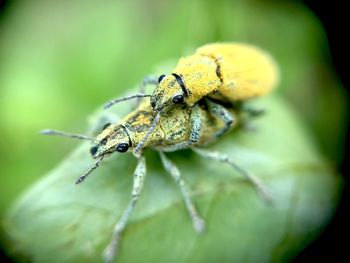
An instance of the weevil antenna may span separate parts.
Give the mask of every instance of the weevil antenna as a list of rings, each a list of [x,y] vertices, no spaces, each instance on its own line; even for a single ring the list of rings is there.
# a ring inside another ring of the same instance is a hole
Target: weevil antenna
[[[103,154],[95,163],[91,168],[78,178],[75,182],[76,185],[82,183],[94,170],[98,168],[101,161],[103,160],[104,156]]]
[[[136,93],[136,94],[120,98],[114,99],[104,104],[104,109],[110,108],[112,106],[117,103],[128,100],[135,99],[133,98],[138,98],[151,97],[151,95],[139,93]]]
[[[161,111],[158,111],[157,114],[154,119],[151,125],[146,134],[139,143],[136,147],[134,151],[135,154],[137,154],[142,148],[145,142],[146,142],[150,135],[153,131],[158,123],[160,118]]]
[[[85,135],[77,134],[66,133],[66,132],[55,130],[46,129],[39,132],[44,135],[55,135],[72,138],[83,140],[88,140],[94,142],[96,142],[97,141],[93,138]]]

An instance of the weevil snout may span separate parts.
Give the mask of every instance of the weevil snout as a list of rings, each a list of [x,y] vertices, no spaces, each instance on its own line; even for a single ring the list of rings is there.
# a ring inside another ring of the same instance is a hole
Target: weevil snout
[[[108,140],[108,138],[106,137],[101,140],[99,140],[97,144],[93,145],[90,149],[90,153],[93,158],[96,159],[96,158],[101,156],[106,152],[105,145],[107,144]]]
[[[156,89],[155,91],[151,97],[150,102],[151,105],[154,111],[159,112],[164,108],[168,106],[169,105],[169,101],[167,101],[167,98],[165,94],[160,90],[158,93]]]
[[[177,104],[181,104],[185,103],[185,99],[188,95],[188,92],[186,88],[183,80],[181,76],[177,74],[173,73],[169,75],[161,75],[159,78],[159,82],[157,87],[154,91],[150,99],[150,103],[153,109],[158,112],[163,109],[171,105]]]
[[[131,146],[132,148],[132,142],[126,127],[121,124],[116,125],[108,124],[108,126],[104,128],[100,135],[97,136],[96,141],[97,143],[93,145],[90,149],[91,156],[95,159],[101,157],[101,156],[111,154],[115,152],[123,153],[128,151]]]
[[[93,146],[90,149],[90,153],[93,159],[96,159],[106,154],[108,151],[107,152],[103,145],[99,144],[97,144]]]
[[[157,108],[156,107],[156,103],[155,98],[154,100],[152,96],[150,102],[150,103],[153,109]]]
[[[96,146],[92,146],[90,149],[90,152],[93,158],[98,151],[98,146],[94,145]]]

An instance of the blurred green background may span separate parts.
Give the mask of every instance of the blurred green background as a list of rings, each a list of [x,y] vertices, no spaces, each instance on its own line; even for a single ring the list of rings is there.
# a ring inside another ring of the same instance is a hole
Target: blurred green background
[[[70,140],[49,140],[39,135],[38,131],[44,128],[54,128],[74,132],[85,132],[87,116],[106,101],[122,94],[141,80],[144,76],[153,72],[156,66],[168,59],[173,59],[189,53],[195,48],[205,43],[217,41],[241,41],[255,44],[271,52],[281,66],[282,83],[276,92],[280,94],[298,111],[306,126],[313,134],[313,139],[330,164],[337,167],[343,159],[346,112],[346,95],[332,67],[326,36],[319,21],[301,2],[272,0],[266,1],[249,0],[217,1],[158,0],[106,1],[81,0],[71,1],[33,0],[29,1],[12,1],[1,14],[0,21],[0,112],[1,120],[0,133],[2,152],[0,160],[2,180],[1,184],[0,211],[1,218],[13,200],[30,185],[58,163],[77,143]]]

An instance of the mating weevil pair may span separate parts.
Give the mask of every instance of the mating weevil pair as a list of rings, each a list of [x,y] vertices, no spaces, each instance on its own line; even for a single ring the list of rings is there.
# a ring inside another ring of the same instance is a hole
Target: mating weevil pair
[[[181,59],[176,67],[170,75],[162,75],[158,78],[146,78],[142,86],[153,84],[158,85],[152,95],[137,94],[108,102],[105,107],[109,107],[118,102],[135,98],[150,97],[150,100],[144,98],[137,108],[129,114],[119,124],[107,124],[96,139],[87,136],[70,134],[51,130],[44,130],[44,134],[62,135],[92,141],[94,145],[90,149],[92,155],[96,162],[88,171],[77,179],[76,184],[82,183],[92,171],[96,169],[105,157],[115,152],[126,152],[132,150],[138,161],[134,174],[134,180],[131,199],[114,228],[112,239],[104,253],[107,262],[111,262],[116,256],[121,236],[140,194],[146,172],[146,165],[142,150],[147,147],[153,148],[160,153],[161,161],[165,169],[175,180],[179,186],[187,209],[196,232],[203,232],[205,224],[191,200],[189,192],[179,170],[166,156],[164,152],[175,151],[188,148],[205,158],[221,161],[230,165],[250,181],[264,198],[268,199],[267,191],[258,178],[236,164],[227,155],[201,149],[196,147],[206,145],[218,139],[238,124],[241,118],[241,111],[234,106],[236,102],[241,102],[250,98],[266,94],[278,83],[278,73],[276,65],[269,55],[255,47],[243,44],[211,44],[199,48],[194,55]]]

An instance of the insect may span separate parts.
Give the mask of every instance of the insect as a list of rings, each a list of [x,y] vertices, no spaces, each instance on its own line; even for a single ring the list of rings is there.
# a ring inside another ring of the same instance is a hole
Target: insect
[[[118,102],[130,99],[144,97],[150,97],[150,102],[153,109],[159,114],[169,110],[175,105],[184,105],[191,107],[200,100],[206,97],[214,99],[219,102],[236,102],[245,101],[252,98],[266,94],[270,91],[277,85],[279,78],[278,69],[276,63],[270,55],[264,51],[254,46],[240,43],[216,43],[205,45],[197,49],[194,54],[180,59],[177,65],[171,74],[158,76],[160,78],[152,77],[146,77],[140,86],[143,93],[145,85],[150,84],[157,85],[152,95],[147,95],[140,93],[131,96],[113,100],[107,103],[104,107],[109,107]],[[136,154],[143,147],[143,143],[147,140],[146,136],[135,149]],[[227,122],[227,130],[231,124]],[[151,133],[153,125],[147,135]]]
[[[197,154],[207,159],[221,161],[231,166],[239,173],[248,179],[265,199],[268,199],[268,193],[263,184],[256,176],[234,163],[227,155],[196,147],[205,145],[216,140],[228,131],[226,123],[219,116],[227,114],[231,116],[232,127],[238,125],[240,118],[239,112],[233,107],[226,108],[207,99],[202,99],[192,107],[184,107],[178,104],[171,111],[167,111],[161,116],[154,111],[148,100],[143,100],[137,108],[129,114],[119,123],[105,125],[103,130],[95,139],[84,135],[73,134],[52,130],[43,130],[42,134],[53,135],[59,135],[92,141],[93,145],[90,149],[91,155],[96,161],[92,167],[76,180],[76,184],[83,182],[91,172],[97,168],[105,157],[116,152],[123,153],[132,151],[147,134],[157,118],[157,123],[152,132],[144,143],[144,147],[152,148],[159,152],[162,163],[165,169],[173,178],[180,188],[184,202],[193,224],[194,228],[198,233],[203,232],[205,225],[204,221],[200,216],[193,203],[186,185],[179,170],[173,162],[169,160],[165,153],[182,149],[190,148]],[[114,227],[112,238],[104,253],[106,262],[110,262],[118,255],[118,249],[122,234],[139,197],[146,173],[146,163],[142,150],[134,156],[138,159],[134,174],[131,200]]]

